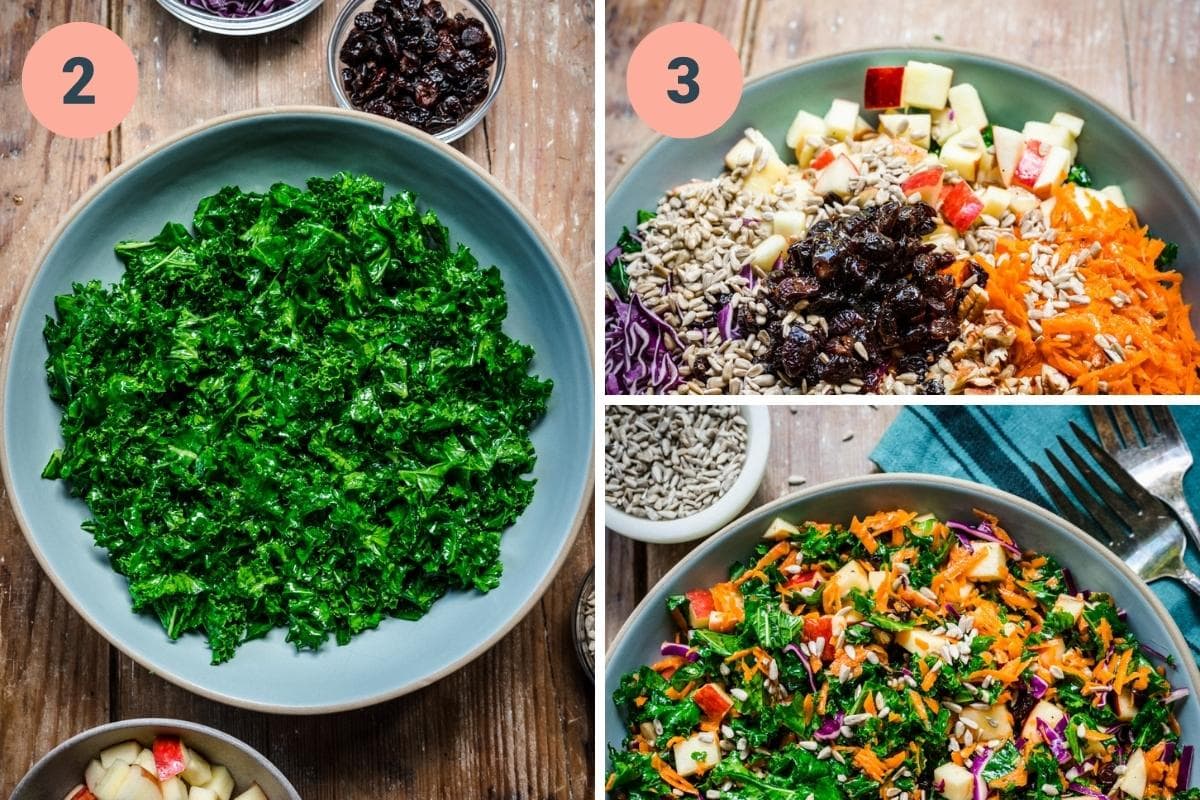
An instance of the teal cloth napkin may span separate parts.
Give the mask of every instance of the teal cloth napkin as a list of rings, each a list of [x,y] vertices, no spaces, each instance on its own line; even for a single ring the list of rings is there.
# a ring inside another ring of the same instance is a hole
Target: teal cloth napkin
[[[1060,434],[1071,444],[1076,440],[1067,423],[1074,421],[1094,436],[1094,428],[1086,408],[1078,406],[908,406],[893,423],[870,457],[885,472],[928,472],[990,485],[1030,500],[1052,510],[1056,507],[1043,490],[1029,463],[1036,462],[1052,476],[1058,475],[1043,453],[1051,445],[1061,461],[1067,462],[1053,437]],[[1196,655],[1200,655],[1200,600],[1175,580],[1162,579],[1149,584],[1180,627]],[[1172,407],[1174,418],[1195,454],[1200,454],[1200,406]],[[1185,491],[1195,511],[1200,512],[1200,463],[1185,475]],[[1186,560],[1191,569],[1200,574],[1200,556],[1190,540]]]

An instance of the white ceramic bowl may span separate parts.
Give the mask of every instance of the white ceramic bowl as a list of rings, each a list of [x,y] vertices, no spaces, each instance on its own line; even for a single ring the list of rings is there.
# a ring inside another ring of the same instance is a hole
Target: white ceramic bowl
[[[747,422],[747,453],[741,472],[729,490],[710,506],[694,514],[673,520],[654,521],[626,513],[605,503],[605,527],[630,538],[651,543],[670,544],[695,540],[709,535],[723,527],[739,515],[748,504],[760,485],[765,473],[770,446],[770,422],[768,408],[764,406],[744,406],[740,409]]]
[[[291,6],[260,16],[240,18],[224,17],[185,5],[178,0],[158,0],[160,6],[177,18],[201,30],[212,33],[233,36],[249,36],[263,34],[281,29],[297,22],[310,14],[322,4],[323,0],[299,0]]]

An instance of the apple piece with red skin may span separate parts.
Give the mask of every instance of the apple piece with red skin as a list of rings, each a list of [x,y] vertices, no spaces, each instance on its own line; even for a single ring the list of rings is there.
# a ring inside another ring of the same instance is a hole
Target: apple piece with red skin
[[[1035,140],[1028,140],[1026,146],[1014,171],[1012,181],[1031,190],[1035,185],[1045,166],[1045,157],[1042,153],[1043,144]]]
[[[901,189],[906,197],[916,193],[920,195],[923,202],[933,205],[936,201],[942,189],[943,178],[945,170],[943,166],[934,166],[914,173],[902,183]]]
[[[184,772],[187,764],[186,752],[180,738],[175,736],[160,736],[155,737],[152,747],[157,775],[160,781],[166,781]]]
[[[966,182],[961,182],[949,188],[944,194],[940,210],[943,217],[960,232],[968,230],[982,212],[983,204]]]
[[[832,661],[836,655],[836,649],[833,642],[833,623],[832,616],[827,615],[815,618],[805,618],[803,625],[803,641],[810,642],[822,637],[825,643],[820,656],[823,661]]]
[[[838,155],[836,159],[820,172],[814,186],[815,193],[822,197],[833,193],[844,199],[851,195],[851,180],[859,174],[859,169],[852,160],[845,155]]]
[[[786,584],[786,588],[796,590],[809,587],[814,587],[822,581],[821,574],[814,570],[805,570],[790,576]]]
[[[901,104],[901,95],[905,68],[901,66],[886,66],[884,67],[868,67],[865,74],[864,91],[864,108],[870,110],[899,108]]]
[[[818,170],[822,169],[830,164],[836,159],[837,155],[831,148],[826,148],[816,155],[810,163],[810,167]]]
[[[692,628],[707,628],[709,616],[714,609],[714,601],[711,591],[705,589],[688,591],[684,594],[688,601],[688,622]]]
[[[96,800],[95,796],[92,792],[86,785],[80,784],[70,790],[65,796],[64,800]]]
[[[733,706],[733,701],[719,685],[710,682],[699,688],[692,696],[693,701],[703,713],[706,719],[713,721],[720,721]]]

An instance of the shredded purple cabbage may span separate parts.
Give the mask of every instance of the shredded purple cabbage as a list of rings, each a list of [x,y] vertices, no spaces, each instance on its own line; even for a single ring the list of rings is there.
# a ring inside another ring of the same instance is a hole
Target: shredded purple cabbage
[[[689,662],[696,662],[699,658],[699,653],[687,645],[681,643],[671,642],[663,642],[660,648],[660,654],[664,656],[679,656],[683,657]]]
[[[1193,745],[1185,745],[1182,749],[1180,756],[1180,765],[1178,773],[1177,782],[1179,790],[1187,790],[1190,786],[1190,776],[1193,754]]]
[[[1169,704],[1189,696],[1190,692],[1187,687],[1180,687],[1175,689],[1166,696],[1163,701],[1164,703]]]
[[[1110,800],[1109,797],[1098,790],[1072,781],[1068,786],[1068,790],[1077,794],[1089,796],[1101,800]]]
[[[838,712],[834,717],[824,721],[814,734],[814,739],[825,740],[831,740],[837,738],[843,724],[844,716],[844,712]]]
[[[1042,679],[1034,673],[1029,680],[1029,690],[1033,697],[1040,700],[1044,695],[1050,686]]]
[[[756,276],[751,264],[746,263],[739,272],[739,275],[743,278],[747,280],[748,284],[747,288],[753,290],[756,284]]]
[[[611,249],[607,251],[605,258],[605,265],[606,269],[612,266],[619,258],[621,253],[621,249],[619,245],[614,245]]]
[[[988,794],[987,782],[982,778],[982,773],[992,755],[991,749],[987,747],[981,747],[976,753],[971,765],[970,771],[974,777],[973,784],[973,800],[987,800]]]
[[[738,330],[733,320],[733,309],[731,304],[726,303],[721,306],[716,315],[717,324],[721,335],[724,341],[731,341],[738,338]]]
[[[646,308],[639,296],[632,293],[628,304],[617,297],[608,297],[606,302],[605,337],[605,391],[610,394],[665,394],[683,382],[675,358],[665,345],[668,336],[679,350],[683,349],[674,329],[662,319]]]
[[[973,527],[964,523],[953,521],[948,521],[946,526],[955,531],[960,541],[968,550],[972,549],[970,542],[965,536],[970,536],[974,538],[999,544],[1015,557],[1019,557],[1023,554],[1016,546],[999,538],[988,522],[982,521]]]
[[[263,16],[292,6],[297,0],[180,0],[186,6],[222,17],[229,18],[243,18]]]
[[[793,642],[784,648],[784,652],[791,652],[800,660],[807,673],[811,689],[814,694],[818,692],[814,676],[808,657],[807,658]]]
[[[1072,756],[1068,745],[1063,734],[1066,724],[1066,718],[1062,719],[1053,729],[1042,719],[1038,718],[1036,724],[1038,730],[1051,752],[1059,763],[1064,765],[1072,762]]]

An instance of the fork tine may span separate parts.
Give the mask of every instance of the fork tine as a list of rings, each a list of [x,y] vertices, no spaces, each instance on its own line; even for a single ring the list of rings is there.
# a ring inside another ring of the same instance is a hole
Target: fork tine
[[[1117,406],[1112,406],[1111,411],[1117,426],[1124,441],[1126,447],[1134,448],[1138,448],[1142,446],[1135,427],[1129,415],[1127,407]]]
[[[1118,436],[1107,407],[1103,406],[1090,406],[1088,410],[1098,435],[1106,450],[1114,452],[1122,450],[1122,444]]]
[[[1078,439],[1093,457],[1098,464],[1120,489],[1126,493],[1136,505],[1143,509],[1148,509],[1156,506],[1159,501],[1143,487],[1107,452],[1102,448],[1077,425],[1073,421],[1070,426]]]
[[[1044,489],[1058,508],[1060,514],[1073,524],[1086,532],[1093,530],[1093,525],[1063,491],[1060,487],[1042,468],[1039,464],[1031,462],[1031,466],[1037,475]],[[1111,538],[1107,541],[1111,544]]]
[[[1094,520],[1093,524],[1081,526],[1085,531],[1091,531],[1098,527],[1108,538],[1110,542],[1115,544],[1128,538],[1128,534],[1107,508],[1095,499],[1068,468],[1064,466],[1052,452],[1047,450],[1046,455],[1070,489],[1075,499]]]
[[[1105,480],[1096,473],[1082,456],[1073,448],[1069,446],[1060,435],[1057,439],[1062,449],[1091,488],[1117,517],[1132,530],[1136,527],[1139,515],[1138,509],[1132,505],[1126,498],[1113,490]]]
[[[1131,411],[1136,425],[1140,432],[1142,440],[1148,445],[1160,436],[1160,435],[1145,406],[1130,406],[1128,411]]]
[[[1180,431],[1172,413],[1167,406],[1150,406],[1150,413],[1160,432],[1168,441],[1186,443]]]

